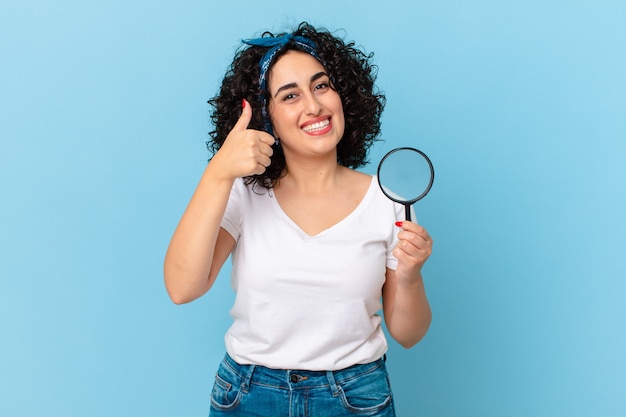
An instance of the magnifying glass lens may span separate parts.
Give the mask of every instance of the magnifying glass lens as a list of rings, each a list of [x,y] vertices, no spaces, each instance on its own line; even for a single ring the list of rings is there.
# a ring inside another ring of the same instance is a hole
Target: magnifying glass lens
[[[386,196],[392,200],[406,206],[407,220],[410,220],[410,206],[422,198],[430,191],[434,178],[434,170],[431,162],[427,156],[422,152],[413,148],[398,148],[391,151],[381,159],[378,169],[378,179],[381,189]]]

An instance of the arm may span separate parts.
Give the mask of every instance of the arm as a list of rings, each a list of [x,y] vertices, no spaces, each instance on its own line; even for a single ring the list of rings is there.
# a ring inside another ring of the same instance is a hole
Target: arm
[[[264,132],[247,129],[252,115],[251,106],[245,105],[240,118],[220,149],[207,166],[196,190],[173,235],[165,257],[164,268],[165,285],[171,300],[177,304],[189,302],[201,296],[210,289],[220,269],[235,245],[234,239],[220,227],[235,178],[262,173],[269,166],[274,138]]]
[[[165,286],[172,301],[177,304],[189,302],[201,296],[210,289],[221,267],[234,247],[234,239],[220,227],[221,222],[234,180],[219,180],[213,176],[211,163],[207,167],[195,192],[173,235],[165,257],[164,270]]]
[[[393,253],[398,260],[398,265],[395,271],[387,268],[386,275],[386,281],[383,287],[383,308],[386,324],[391,336],[405,348],[410,348],[420,341],[426,333],[431,323],[432,314],[425,291],[421,269],[432,252],[432,240],[424,228],[414,223],[408,222],[403,222],[402,229],[398,235],[400,240]]]

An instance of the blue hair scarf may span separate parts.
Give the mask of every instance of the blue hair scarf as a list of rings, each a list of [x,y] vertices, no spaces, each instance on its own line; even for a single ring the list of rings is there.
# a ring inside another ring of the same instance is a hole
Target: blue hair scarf
[[[321,62],[317,52],[317,47],[313,41],[304,37],[291,34],[274,37],[264,37],[253,39],[243,40],[242,42],[248,45],[262,47],[266,47],[270,48],[263,56],[259,62],[260,73],[259,76],[259,85],[262,95],[262,113],[266,132],[273,136],[274,134],[268,112],[267,107],[268,101],[264,91],[266,91],[267,75],[269,68],[277,53],[286,46],[289,42],[293,40],[295,44]]]

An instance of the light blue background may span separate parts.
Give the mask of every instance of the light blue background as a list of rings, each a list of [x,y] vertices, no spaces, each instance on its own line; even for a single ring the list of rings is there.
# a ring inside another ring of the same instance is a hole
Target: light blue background
[[[417,347],[407,351],[392,342],[388,359],[399,415],[437,417],[626,416],[626,243],[626,47],[626,3],[618,0],[318,1],[70,1],[2,0],[0,8],[0,237],[0,416],[205,416],[213,374],[224,352],[222,336],[229,324],[228,311],[232,298],[226,269],[211,293],[190,305],[173,306],[162,285],[162,261],[169,239],[209,157],[204,144],[210,129],[206,100],[213,95],[240,39],[271,29],[281,31],[303,20],[344,32],[374,55],[379,68],[379,85],[389,98],[383,121],[383,142],[370,153],[373,162],[395,146],[416,146],[430,155],[438,173],[433,191],[414,208],[435,239],[435,252],[426,268],[426,282],[435,317],[429,334]]]

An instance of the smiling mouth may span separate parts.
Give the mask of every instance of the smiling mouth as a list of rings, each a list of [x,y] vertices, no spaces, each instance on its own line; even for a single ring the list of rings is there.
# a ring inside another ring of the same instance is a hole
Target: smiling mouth
[[[313,133],[317,132],[322,131],[327,128],[330,124],[330,119],[326,119],[321,121],[313,123],[309,125],[302,127],[302,130],[307,133]]]

